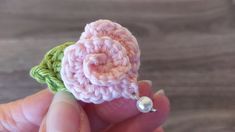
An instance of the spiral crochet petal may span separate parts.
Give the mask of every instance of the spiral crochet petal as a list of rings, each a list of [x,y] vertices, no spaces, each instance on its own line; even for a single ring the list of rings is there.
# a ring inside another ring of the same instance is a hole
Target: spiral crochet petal
[[[140,63],[140,52],[137,41],[135,38],[127,29],[116,23],[108,20],[99,20],[86,25],[85,30],[82,34],[79,40],[75,44],[70,46],[65,49],[64,54],[62,61],[60,74],[66,88],[79,100],[90,103],[95,103],[97,104],[117,98],[121,97],[130,98],[133,92],[138,93],[137,79],[138,75],[138,71]]]

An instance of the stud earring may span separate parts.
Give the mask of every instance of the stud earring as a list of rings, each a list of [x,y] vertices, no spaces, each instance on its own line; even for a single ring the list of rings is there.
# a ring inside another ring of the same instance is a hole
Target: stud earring
[[[67,42],[52,49],[47,53],[41,63],[31,69],[30,74],[31,76],[41,83],[46,83],[49,89],[54,92],[61,91],[67,91],[72,93],[76,99],[88,103],[98,104],[118,98],[131,98],[136,100],[136,105],[139,111],[145,113],[158,111],[153,108],[153,102],[148,96],[139,97],[139,90],[137,82],[138,72],[140,64],[140,52],[137,40],[128,29],[117,23],[107,20],[99,20],[86,25],[84,31],[77,42]]]

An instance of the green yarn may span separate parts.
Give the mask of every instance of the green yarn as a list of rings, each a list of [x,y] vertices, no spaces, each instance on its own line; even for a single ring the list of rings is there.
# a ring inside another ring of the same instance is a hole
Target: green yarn
[[[64,85],[60,75],[61,63],[62,59],[64,55],[64,49],[70,45],[74,44],[76,42],[65,42],[65,43],[53,48],[49,51],[48,51],[39,65],[33,67],[30,71],[30,76],[35,79],[40,83],[47,84],[49,89],[53,91],[54,92],[61,91],[65,91],[67,90]]]

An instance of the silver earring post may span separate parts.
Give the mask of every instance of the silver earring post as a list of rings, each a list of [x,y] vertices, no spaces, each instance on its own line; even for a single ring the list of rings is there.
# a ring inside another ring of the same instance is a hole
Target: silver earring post
[[[134,93],[132,94],[134,99],[137,100],[136,105],[137,108],[140,112],[145,113],[151,112],[155,112],[158,110],[154,108],[153,107],[153,101],[151,100],[152,99],[146,96],[139,97],[136,93]]]

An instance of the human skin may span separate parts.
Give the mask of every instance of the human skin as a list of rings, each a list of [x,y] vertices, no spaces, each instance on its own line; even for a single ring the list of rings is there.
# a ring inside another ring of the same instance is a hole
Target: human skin
[[[138,83],[141,96],[145,95],[151,97],[154,103],[154,107],[158,110],[157,112],[147,113],[143,114],[138,111],[135,105],[135,100],[120,98],[112,101],[99,104],[87,104],[76,100],[70,93],[64,92],[59,92],[54,95],[47,89],[41,91],[35,94],[19,100],[5,104],[0,104],[0,131],[16,131],[32,132],[36,131],[45,132],[69,132],[97,132],[101,131],[110,132],[134,132],[163,132],[161,126],[166,120],[169,114],[170,108],[169,101],[162,90],[153,94],[151,88],[152,86],[150,81],[141,81]]]

